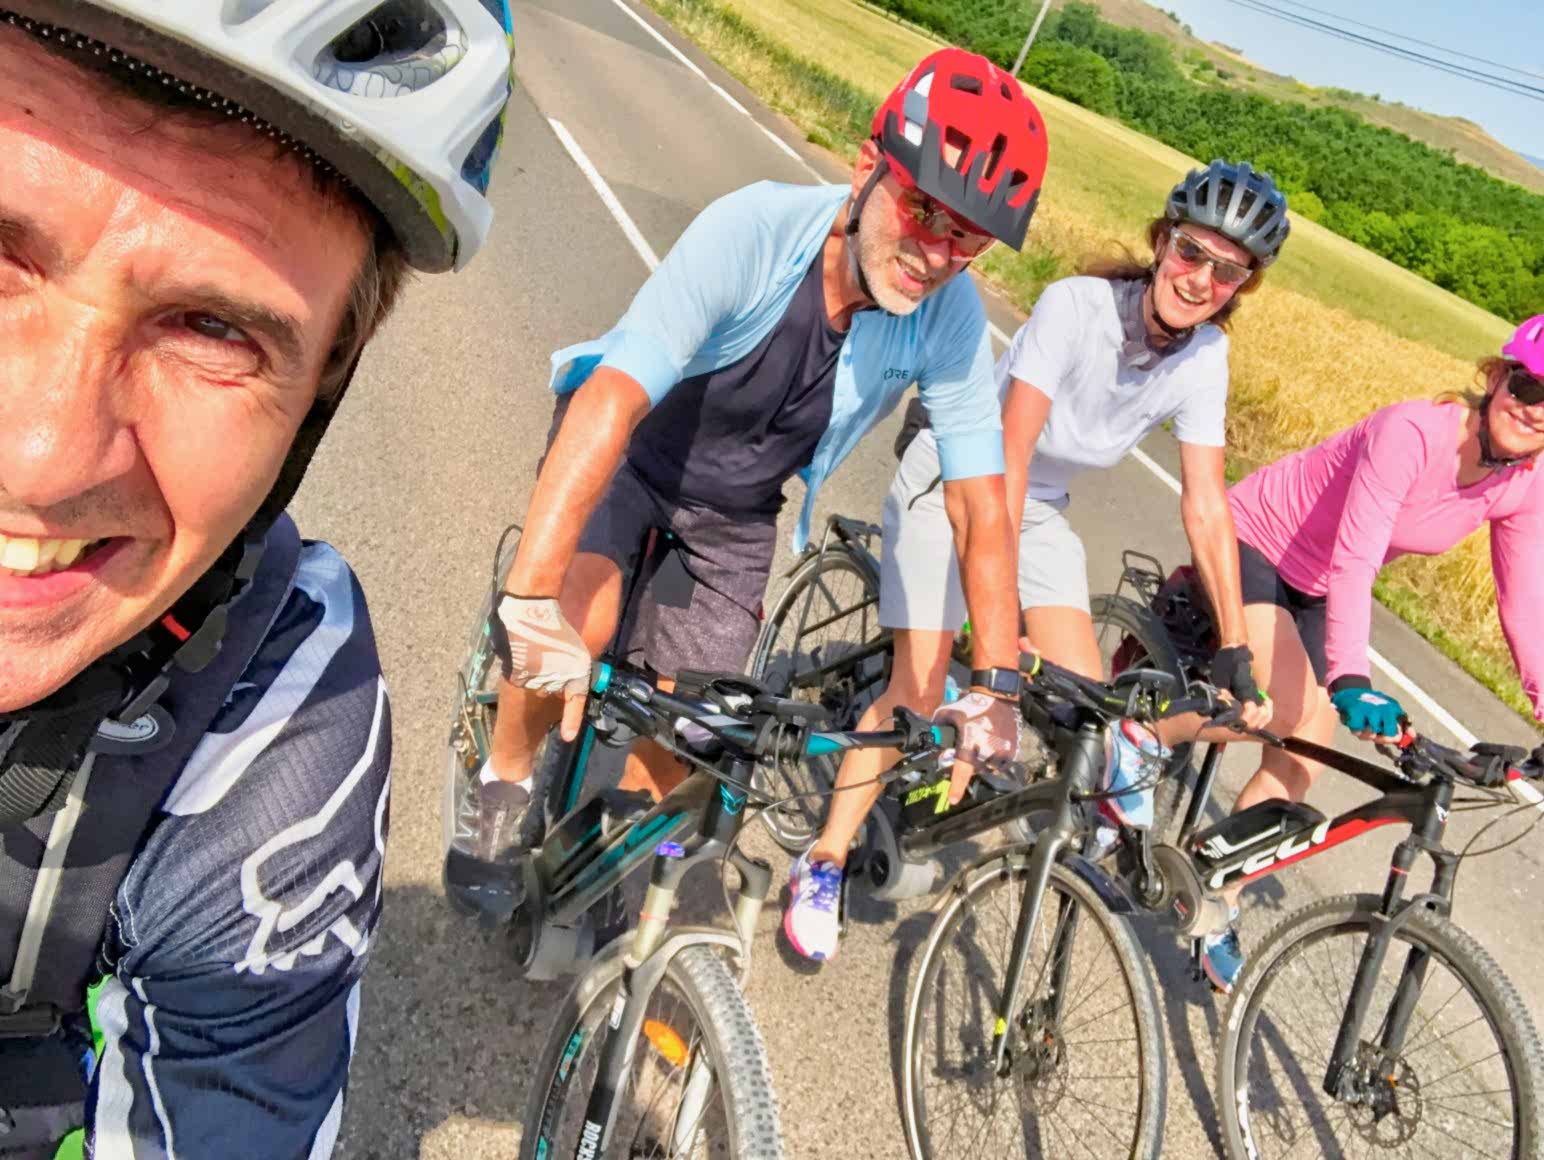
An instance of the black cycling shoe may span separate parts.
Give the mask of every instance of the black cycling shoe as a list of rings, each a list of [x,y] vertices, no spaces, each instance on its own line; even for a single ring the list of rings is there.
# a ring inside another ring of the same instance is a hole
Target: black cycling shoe
[[[518,862],[530,845],[523,832],[532,800],[529,782],[515,783],[498,780],[484,784],[474,777],[463,780],[457,787],[455,832],[444,863],[443,878],[447,899],[461,913],[479,918],[485,925],[505,924],[523,899],[523,883]]]

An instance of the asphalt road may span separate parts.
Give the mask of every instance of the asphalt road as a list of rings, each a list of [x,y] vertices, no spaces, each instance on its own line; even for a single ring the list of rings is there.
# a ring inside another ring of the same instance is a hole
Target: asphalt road
[[[498,946],[449,913],[440,893],[439,779],[453,683],[499,529],[524,512],[552,405],[545,386],[550,351],[604,331],[626,306],[647,268],[549,122],[560,122],[603,177],[653,253],[660,254],[712,198],[760,177],[804,183],[842,170],[671,31],[665,32],[706,75],[691,72],[615,0],[551,0],[515,5],[521,81],[492,194],[500,214],[490,246],[463,275],[422,281],[369,352],[357,384],[295,508],[304,533],[333,541],[357,569],[367,593],[394,702],[396,762],[385,927],[369,974],[341,1154],[350,1160],[513,1155],[530,1072],[563,987],[524,983]],[[814,972],[779,945],[777,905],[764,914],[750,996],[773,1062],[789,1156],[904,1156],[892,1060],[908,973],[928,921],[925,905],[887,906],[858,898],[840,957]],[[1186,974],[1182,949],[1168,932],[1141,927],[1163,981],[1172,1060],[1165,1156],[1185,1158],[1216,1155],[1211,1078],[1218,1007]],[[1087,541],[1097,591],[1114,585],[1121,548],[1136,547],[1176,563],[1184,553],[1173,492],[1134,461],[1077,487],[1071,516]],[[1541,948],[1536,908],[1524,902],[1538,878],[1537,842],[1477,864],[1461,879],[1458,914],[1538,1007],[1544,991],[1531,964]],[[1480,737],[1525,740],[1526,727],[1380,609],[1376,645]],[[1373,838],[1327,855],[1265,887],[1249,904],[1245,936],[1256,939],[1285,910],[1326,893],[1380,888],[1393,838]],[[889,423],[828,484],[822,509],[874,519],[893,469]],[[1328,784],[1318,803],[1328,812],[1365,795]],[[1174,467],[1174,445],[1160,436],[1146,447],[1153,460]],[[1010,333],[1020,318],[994,301],[993,320]],[[1243,759],[1234,754],[1226,780],[1241,785]],[[708,84],[710,79],[752,112],[739,112]],[[752,846],[786,864],[758,834]],[[761,125],[793,146],[777,147]],[[699,898],[717,887],[703,876]]]

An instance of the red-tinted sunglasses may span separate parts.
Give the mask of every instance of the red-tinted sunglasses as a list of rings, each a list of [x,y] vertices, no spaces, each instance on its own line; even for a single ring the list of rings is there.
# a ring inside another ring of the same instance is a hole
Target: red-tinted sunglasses
[[[922,243],[935,245],[947,240],[951,245],[951,261],[962,265],[978,258],[997,243],[997,238],[957,215],[939,202],[923,192],[896,167],[892,165],[889,170],[903,190],[896,200],[901,223]]]

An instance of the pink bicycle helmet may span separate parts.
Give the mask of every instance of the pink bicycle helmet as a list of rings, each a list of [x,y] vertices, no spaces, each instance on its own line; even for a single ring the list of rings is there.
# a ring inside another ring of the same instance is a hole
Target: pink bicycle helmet
[[[1529,319],[1519,326],[1510,341],[1502,347],[1502,356],[1519,364],[1536,377],[1544,379],[1544,313]]]

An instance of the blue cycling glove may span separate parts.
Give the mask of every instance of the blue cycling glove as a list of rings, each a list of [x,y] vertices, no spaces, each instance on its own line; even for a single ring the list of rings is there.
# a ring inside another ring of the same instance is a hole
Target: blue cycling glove
[[[1390,696],[1372,689],[1363,678],[1345,678],[1335,681],[1330,700],[1343,722],[1353,733],[1368,732],[1392,738],[1398,738],[1402,731],[1401,722],[1405,714],[1399,702]]]

